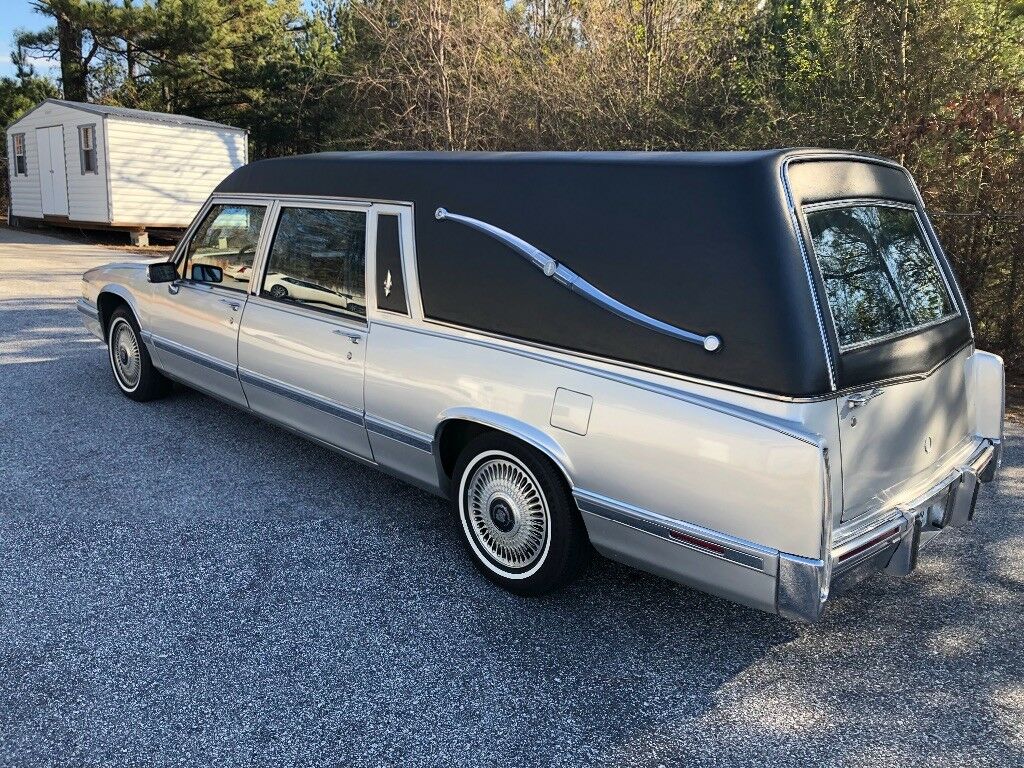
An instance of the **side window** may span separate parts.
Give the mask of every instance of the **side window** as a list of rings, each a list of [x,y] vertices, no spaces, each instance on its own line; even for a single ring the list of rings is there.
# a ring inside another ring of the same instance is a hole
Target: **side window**
[[[79,134],[80,156],[81,174],[94,173],[98,173],[96,144],[95,137],[95,125],[83,125],[78,128]]]
[[[179,269],[179,277],[201,283],[214,283],[231,290],[246,291],[249,283],[254,259],[265,214],[265,207],[251,205],[219,204],[211,207],[193,235]]]
[[[408,315],[408,310],[402,266],[399,221],[399,216],[380,214],[377,219],[376,288],[377,305],[379,309]]]
[[[13,143],[14,165],[15,175],[27,175],[27,164],[25,144],[25,134],[14,134],[12,137]]]
[[[366,213],[329,209],[283,207],[281,212],[268,260],[260,295],[278,301],[300,305],[362,320],[365,316],[365,245]]]

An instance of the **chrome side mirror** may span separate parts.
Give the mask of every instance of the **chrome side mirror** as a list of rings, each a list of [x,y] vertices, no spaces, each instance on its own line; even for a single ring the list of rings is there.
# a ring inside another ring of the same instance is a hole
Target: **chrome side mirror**
[[[149,282],[154,283],[164,283],[173,281],[178,278],[176,265],[171,262],[163,262],[161,263],[149,264],[147,268],[147,277]]]

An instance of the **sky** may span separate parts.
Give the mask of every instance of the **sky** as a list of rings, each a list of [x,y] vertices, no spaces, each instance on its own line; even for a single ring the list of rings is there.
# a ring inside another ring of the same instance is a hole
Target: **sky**
[[[15,69],[10,60],[15,29],[22,28],[37,31],[47,25],[47,20],[32,9],[30,0],[0,0],[0,76],[11,76],[15,75]],[[44,62],[34,62],[38,74],[53,74],[55,70],[54,63]]]

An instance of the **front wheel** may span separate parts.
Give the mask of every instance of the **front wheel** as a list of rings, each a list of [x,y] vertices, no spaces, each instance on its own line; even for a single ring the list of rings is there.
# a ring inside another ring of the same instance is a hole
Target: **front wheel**
[[[517,594],[536,595],[554,590],[572,581],[588,562],[590,546],[580,514],[573,501],[566,481],[548,458],[507,435],[494,433],[479,436],[465,448],[457,461],[453,477],[454,501],[468,548],[476,565],[489,579]]]
[[[107,330],[107,343],[110,362],[116,383],[123,394],[131,399],[142,402],[155,399],[164,396],[170,390],[170,382],[153,366],[149,353],[142,341],[138,326],[132,313],[126,307],[121,307],[113,312]]]

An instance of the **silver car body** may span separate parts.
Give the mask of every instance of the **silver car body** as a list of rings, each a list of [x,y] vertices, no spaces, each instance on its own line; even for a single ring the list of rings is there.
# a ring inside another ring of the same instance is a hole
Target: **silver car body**
[[[154,364],[169,376],[442,496],[450,492],[442,450],[448,426],[466,421],[510,434],[545,454],[565,474],[595,548],[606,556],[746,605],[802,621],[817,620],[831,592],[873,571],[910,572],[919,550],[941,526],[964,524],[972,514],[979,480],[991,479],[999,459],[1003,412],[1002,360],[968,346],[927,374],[882,384],[883,398],[860,391],[809,399],[780,397],[556,349],[425,319],[420,299],[412,206],[398,202],[214,195],[197,219],[214,203],[258,203],[268,206],[247,295],[209,286],[148,282],[145,264],[114,264],[86,272],[79,307],[90,330],[102,339],[105,307],[113,300],[126,302],[135,315]],[[367,213],[367,323],[270,302],[255,291],[266,265],[269,235],[280,208],[289,205],[335,207]],[[375,274],[376,216],[398,214],[409,316],[378,310],[373,287],[385,277]],[[922,436],[957,435],[955,440],[922,448]],[[885,491],[862,497],[886,473]],[[899,414],[900,434],[888,433],[894,414]],[[853,515],[843,491],[860,505]]]

